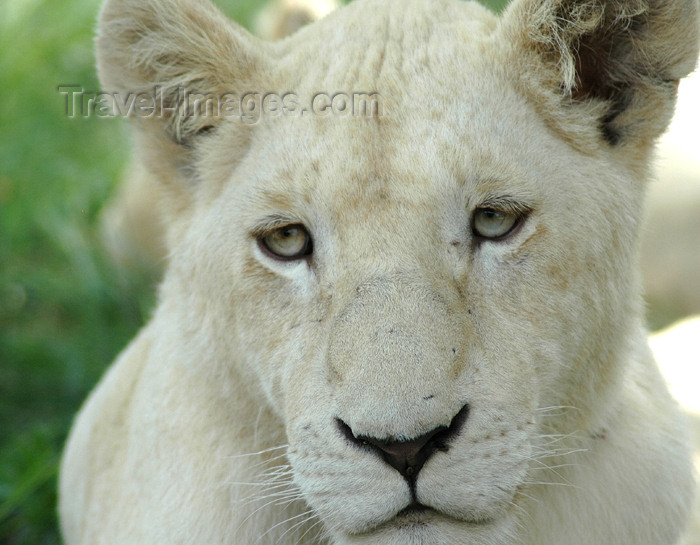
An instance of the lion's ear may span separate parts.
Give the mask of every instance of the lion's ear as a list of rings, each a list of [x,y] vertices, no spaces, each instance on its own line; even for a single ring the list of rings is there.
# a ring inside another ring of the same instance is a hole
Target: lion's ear
[[[96,43],[99,75],[104,97],[112,97],[111,108],[129,116],[132,123],[136,157],[149,173],[148,179],[158,182],[161,208],[169,218],[177,217],[190,206],[193,187],[199,179],[198,160],[206,138],[219,126],[224,117],[236,117],[237,98],[251,91],[267,88],[263,78],[270,73],[264,44],[227,18],[207,0],[107,0],[101,12]],[[239,122],[232,130],[225,158],[232,161],[238,150],[245,150],[251,127]],[[232,97],[226,105],[222,97]]]
[[[176,143],[185,143],[198,133],[206,131],[218,122],[220,111],[203,108],[194,111],[182,96],[190,95],[210,97],[247,88],[253,84],[261,70],[263,44],[229,19],[207,0],[107,0],[100,15],[98,36],[96,41],[99,78],[104,92],[117,95],[122,104],[127,104],[130,98],[142,93],[148,97],[156,95],[154,115],[137,115],[133,117],[156,119],[163,123],[163,128]]]
[[[678,81],[692,71],[698,58],[699,32],[698,0],[516,0],[504,15],[503,22],[506,38],[512,45],[510,62],[519,68],[519,80],[534,100],[547,120],[575,140],[595,138],[599,144],[611,146],[629,144],[646,148],[664,131],[672,115]]]

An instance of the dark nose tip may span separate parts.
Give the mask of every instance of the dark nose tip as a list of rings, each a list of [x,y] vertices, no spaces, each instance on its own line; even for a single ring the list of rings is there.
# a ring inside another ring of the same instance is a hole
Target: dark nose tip
[[[356,436],[353,431],[346,423],[339,419],[337,421],[340,430],[352,443],[373,449],[381,457],[409,481],[414,480],[421,469],[430,456],[437,450],[447,451],[449,447],[449,442],[459,431],[468,417],[469,408],[466,404],[453,418],[449,427],[442,426],[435,428],[416,438],[404,440],[380,439],[362,435]]]

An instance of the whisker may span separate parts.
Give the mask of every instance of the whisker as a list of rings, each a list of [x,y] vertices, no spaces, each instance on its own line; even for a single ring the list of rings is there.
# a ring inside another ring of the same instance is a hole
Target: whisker
[[[296,485],[291,481],[282,482],[274,484],[263,484],[264,488],[258,487],[252,487],[251,492],[239,501],[242,504],[250,503],[255,500],[270,497],[274,494],[282,495],[293,490]]]
[[[260,460],[254,464],[250,466],[249,470],[253,471],[263,466],[272,464],[276,461],[286,458],[287,454],[286,452],[270,458],[264,458]],[[281,464],[280,467],[284,465],[289,465],[287,464]]]
[[[258,502],[265,501],[269,499],[275,499],[272,501],[279,501],[280,499],[295,498],[300,498],[302,494],[297,490],[295,490],[291,489],[284,490],[263,495],[252,494],[236,502],[238,505],[247,505],[257,501]]]
[[[286,465],[287,466],[281,466],[278,468],[261,474],[260,477],[272,477],[277,478],[293,474],[293,471],[290,466]]]
[[[263,454],[276,451],[282,449],[286,449],[290,446],[288,444],[284,444],[279,446],[267,448],[256,452],[233,455],[227,456],[227,458],[232,459],[247,457],[257,456]]]
[[[548,445],[557,443],[566,439],[574,437],[582,431],[580,430],[576,430],[567,434],[541,434],[538,436],[542,439],[550,439],[542,444]]]
[[[263,534],[259,536],[255,543],[257,543],[264,537],[276,528],[280,526],[302,517],[306,517],[314,512],[310,509],[302,513],[286,519],[272,526],[266,530]]]
[[[550,471],[563,482],[569,484],[571,484],[568,480],[559,473],[553,466],[549,466],[545,464],[542,462],[536,461],[542,465],[542,470],[548,470]]]
[[[290,480],[286,482],[269,483],[271,482],[254,482],[232,481],[228,481],[224,484],[230,485],[241,486],[268,487],[272,486],[274,488],[284,486],[293,482]]]
[[[308,517],[310,518],[303,519],[299,521],[294,524],[283,533],[282,533],[278,539],[277,538],[276,544],[279,544],[284,536],[300,527],[309,522],[309,520],[313,517]]]
[[[525,493],[520,488],[517,490],[517,494],[526,498],[540,505],[541,501],[535,497]]]
[[[537,457],[527,456],[517,456],[523,460],[528,460],[533,463],[538,464],[539,469],[555,469],[563,467],[579,467],[581,464],[572,463],[568,464],[562,464],[550,465],[544,462]]]
[[[527,481],[523,484],[530,485],[555,486],[569,487],[574,488],[580,490],[584,489],[579,486],[575,485],[569,482],[559,482],[537,481]]]
[[[300,537],[298,541],[297,542],[298,544],[303,542],[304,537],[313,529],[316,528],[324,522],[320,519],[316,519],[318,520],[308,528],[306,530]]]
[[[542,459],[557,457],[563,457],[568,456],[572,454],[579,453],[588,452],[589,449],[585,448],[571,449],[567,450],[563,449],[552,449],[540,448],[535,454],[537,458]],[[543,454],[538,454],[537,452],[541,452]]]
[[[268,507],[273,506],[285,506],[290,504],[301,499],[301,495],[297,493],[292,496],[281,498],[277,498],[265,503],[254,510],[240,523],[240,526],[243,526],[249,519],[262,510]]]
[[[534,519],[530,513],[523,507],[511,500],[510,501],[509,499],[508,504],[514,508],[519,512],[527,517],[534,522]],[[522,530],[523,524],[520,520],[516,520],[516,524],[518,524]]]

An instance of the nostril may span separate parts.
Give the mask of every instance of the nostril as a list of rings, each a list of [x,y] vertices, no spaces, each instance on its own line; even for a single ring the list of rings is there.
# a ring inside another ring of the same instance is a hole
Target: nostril
[[[410,481],[414,480],[426,461],[436,450],[447,451],[451,440],[460,431],[467,419],[470,406],[466,405],[453,417],[449,427],[439,426],[416,438],[404,440],[380,439],[362,435],[355,435],[350,426],[337,417],[336,422],[340,431],[351,443],[373,450],[389,464]]]
[[[391,441],[379,440],[368,437],[361,437],[357,438],[377,448],[385,461],[405,477],[414,478],[435,449],[431,441],[435,436],[447,430],[445,427],[438,427],[419,437],[411,440],[399,441]]]

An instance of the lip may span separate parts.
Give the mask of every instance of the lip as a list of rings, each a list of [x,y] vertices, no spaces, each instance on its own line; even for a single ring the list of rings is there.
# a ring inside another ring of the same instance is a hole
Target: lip
[[[457,518],[420,503],[415,502],[408,505],[390,518],[376,526],[357,533],[351,532],[348,535],[365,539],[369,536],[390,532],[409,532],[409,536],[416,532],[432,534],[432,529],[436,530],[445,523],[465,529],[477,529],[481,531],[496,522],[496,518],[470,519],[463,519]]]
[[[416,502],[415,501],[400,511],[388,522],[390,523],[406,524],[427,523],[430,519],[441,518],[450,520],[462,524],[472,526],[486,526],[492,523],[494,519],[490,518],[476,519],[459,519],[439,511],[429,506]]]
[[[439,513],[432,508],[416,502],[412,503],[397,513],[394,518],[396,521],[408,520],[412,521],[418,519],[423,520],[432,515],[436,515]]]

